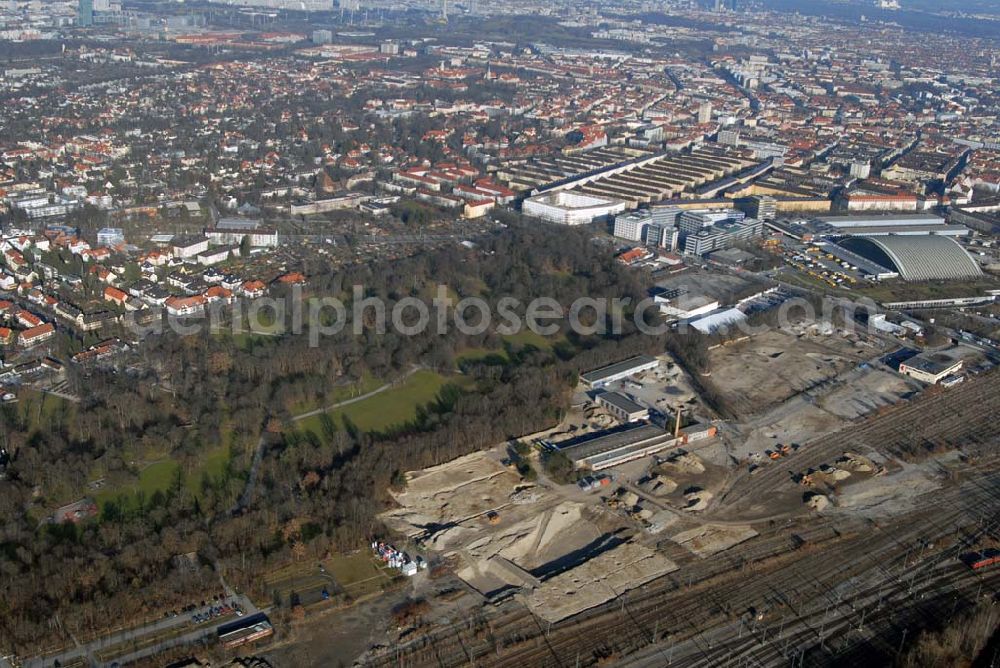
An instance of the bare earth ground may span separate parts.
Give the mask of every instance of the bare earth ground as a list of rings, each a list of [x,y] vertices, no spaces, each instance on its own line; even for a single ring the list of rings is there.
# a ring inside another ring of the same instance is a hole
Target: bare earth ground
[[[615,483],[598,494],[588,494],[572,486],[555,486],[542,475],[537,483],[526,483],[501,463],[502,447],[408,475],[409,485],[382,519],[397,533],[424,540],[429,554],[447,555],[468,587],[464,615],[435,604],[430,625],[391,630],[385,619],[355,612],[341,631],[338,620],[316,626],[334,634],[332,641],[319,630],[301,645],[321,645],[317,659],[304,652],[283,657],[297,663],[278,665],[330,665],[336,654],[386,643],[404,648],[412,662],[375,649],[368,657],[387,665],[560,665],[575,655],[548,648],[558,642],[591,647],[589,658],[602,656],[603,648],[573,630],[587,628],[612,647],[633,629],[632,615],[644,615],[641,600],[650,600],[650,624],[636,641],[641,648],[662,624],[683,635],[698,616],[726,613],[711,632],[758,649],[748,633],[737,634],[734,615],[745,609],[709,607],[695,589],[714,586],[712,578],[734,578],[715,592],[725,601],[737,596],[743,606],[778,606],[797,611],[816,595],[809,584],[818,573],[833,585],[845,581],[837,572],[855,565],[868,578],[884,572],[857,561],[877,544],[890,558],[905,557],[917,533],[954,531],[942,513],[967,518],[979,505],[955,484],[995,459],[995,445],[1000,439],[1000,374],[972,378],[954,389],[919,392],[924,387],[878,364],[879,346],[862,345],[837,333],[825,336],[771,331],[745,349],[738,345],[713,350],[713,382],[736,401],[742,399],[747,416],[737,422],[719,421],[721,437],[691,445],[687,456],[666,452],[613,469]],[[747,456],[782,444],[798,446],[776,460],[765,458],[753,472]],[[513,599],[477,610],[479,596],[508,588],[519,590]],[[900,524],[897,518],[917,508],[942,524]],[[672,380],[662,374],[631,390],[658,392]],[[958,560],[950,557],[947,577],[965,577]],[[474,614],[494,619],[480,634]],[[868,596],[876,602],[885,584],[874,583]],[[826,504],[811,506],[806,500],[820,494]],[[548,637],[547,622],[565,635]],[[964,447],[968,462],[953,453],[956,446]],[[975,494],[989,495],[987,488],[970,487]],[[785,596],[799,597],[794,606],[783,602]],[[692,607],[675,613],[676,601]],[[804,637],[816,630],[805,621]],[[674,601],[663,609],[651,601]],[[664,665],[658,655],[647,665]],[[914,572],[904,558],[902,572]]]
[[[304,668],[335,668],[352,666],[357,657],[374,644],[383,642],[392,620],[391,609],[406,599],[406,592],[392,592],[360,605],[356,605],[345,610],[309,618],[294,629],[291,641],[265,653],[274,666]]]
[[[740,417],[749,417],[815,385],[832,379],[872,354],[870,349],[860,346],[850,339],[837,334],[826,336],[804,334],[800,336],[781,330],[771,330],[744,342],[717,348],[710,353],[711,376],[708,381],[717,388],[733,411]]]

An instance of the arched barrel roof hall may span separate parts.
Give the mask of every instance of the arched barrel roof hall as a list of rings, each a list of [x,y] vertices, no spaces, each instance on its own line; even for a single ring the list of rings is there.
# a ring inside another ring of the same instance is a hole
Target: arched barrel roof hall
[[[977,262],[953,238],[935,235],[918,236],[910,235],[888,235],[875,237],[853,237],[841,241],[840,245],[884,267],[897,270],[903,279],[913,281],[940,279],[957,279],[979,276],[982,272]]]

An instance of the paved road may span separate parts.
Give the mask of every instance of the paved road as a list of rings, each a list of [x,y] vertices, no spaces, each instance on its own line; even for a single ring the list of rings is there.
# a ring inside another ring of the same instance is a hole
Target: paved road
[[[184,613],[174,617],[166,617],[139,627],[123,630],[64,651],[57,654],[27,659],[20,664],[23,668],[50,668],[58,663],[64,664],[83,656],[87,657],[91,665],[98,666],[106,665],[96,659],[95,654],[105,648],[130,642],[138,642],[145,636],[155,633],[161,633],[190,623],[192,615],[197,613],[200,609],[190,613]],[[214,634],[218,626],[239,619],[234,616],[228,616],[196,627],[187,633],[172,639],[132,653],[127,657],[138,658],[162,651],[185,642],[193,642],[204,636]],[[226,587],[227,594],[239,603],[247,615],[253,614],[259,611],[249,598],[241,594],[235,594]],[[124,662],[125,656],[115,659],[120,662]],[[0,668],[5,665],[0,659]]]

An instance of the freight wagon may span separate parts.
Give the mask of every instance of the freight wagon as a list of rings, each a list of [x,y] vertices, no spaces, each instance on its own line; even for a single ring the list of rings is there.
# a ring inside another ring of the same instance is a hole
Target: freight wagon
[[[990,567],[995,565],[1000,564],[1000,550],[996,549],[987,549],[982,551],[970,553],[963,555],[962,560],[964,563],[974,570],[978,570]]]

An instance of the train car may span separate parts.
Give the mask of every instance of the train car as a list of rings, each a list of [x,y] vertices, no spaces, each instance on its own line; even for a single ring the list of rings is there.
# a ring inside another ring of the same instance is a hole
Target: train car
[[[1000,550],[996,549],[987,549],[978,552],[974,552],[963,555],[962,560],[964,563],[974,570],[979,570],[991,567],[1000,563]]]

